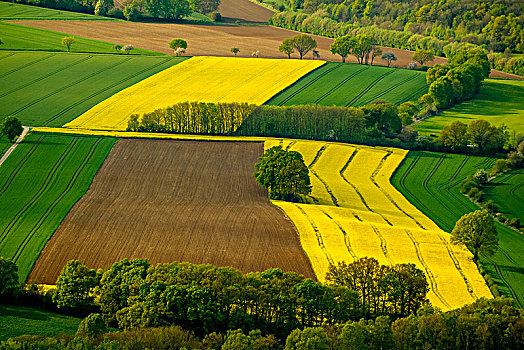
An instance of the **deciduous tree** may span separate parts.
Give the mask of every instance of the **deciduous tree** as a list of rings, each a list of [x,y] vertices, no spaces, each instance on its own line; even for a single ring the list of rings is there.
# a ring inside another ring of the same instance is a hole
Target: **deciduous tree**
[[[344,64],[347,57],[351,52],[351,51],[355,44],[355,39],[348,35],[344,35],[346,36],[337,37],[331,45],[330,48],[332,54],[337,54],[341,56],[342,60]]]
[[[81,322],[75,336],[78,337],[85,337],[94,338],[101,334],[107,333],[107,327],[103,318],[101,314],[93,313],[84,318]]]
[[[77,260],[71,260],[63,268],[57,280],[55,293],[53,295],[53,301],[57,306],[59,308],[82,308],[90,305],[93,301],[93,297],[90,290],[95,287],[97,283],[97,278],[95,270],[89,269]]]
[[[311,50],[316,48],[317,46],[317,42],[311,36],[304,34],[300,34],[292,38],[292,42],[294,49],[296,49],[300,56],[300,59]]]
[[[438,140],[448,147],[449,147],[453,150],[459,149],[466,146],[468,141],[467,125],[459,121],[454,121],[449,125],[443,128],[440,135]]]
[[[425,62],[429,62],[434,60],[434,55],[431,51],[427,50],[424,50],[420,49],[422,50],[418,50],[413,53],[412,59],[417,62],[422,66]]]
[[[0,125],[0,134],[4,135],[8,138],[10,142],[14,142],[22,133],[23,131],[23,127],[21,122],[17,117],[13,116],[7,116]]]
[[[65,46],[67,47],[67,51],[70,52],[70,49],[73,43],[75,43],[75,38],[71,36],[67,36],[69,37],[64,37],[61,42],[63,46]]]
[[[20,288],[20,284],[18,278],[18,268],[16,264],[11,260],[0,257],[0,297],[2,300],[6,300],[14,296]]]
[[[283,53],[287,54],[289,59],[291,58],[291,54],[294,53],[294,49],[293,40],[292,38],[286,38],[288,39],[284,39],[282,43],[279,47],[279,52],[283,52]]]
[[[398,59],[392,51],[388,51],[382,54],[381,59],[386,61],[387,62],[387,66],[390,67],[392,61],[396,61]]]
[[[488,255],[492,255],[498,250],[498,234],[493,217],[487,212],[483,210],[479,210],[466,214],[459,219],[451,233],[451,242],[455,244],[463,244],[469,249],[473,251],[474,257],[474,261],[478,260],[479,253]]]
[[[232,47],[230,51],[234,54],[235,58],[236,57],[238,53],[240,50],[240,49],[236,47],[233,47],[233,49]]]
[[[176,56],[178,56],[177,50],[182,49],[187,49],[187,42],[184,40],[179,38],[175,38],[169,43],[169,47],[174,50]]]

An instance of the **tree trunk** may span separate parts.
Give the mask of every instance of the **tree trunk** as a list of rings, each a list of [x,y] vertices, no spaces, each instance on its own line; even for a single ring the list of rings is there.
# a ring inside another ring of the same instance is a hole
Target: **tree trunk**
[[[342,63],[346,63],[345,62],[346,57],[342,57]]]
[[[478,259],[478,254],[479,256],[478,252],[478,248],[475,248],[474,253],[473,261],[474,259],[475,263]]]

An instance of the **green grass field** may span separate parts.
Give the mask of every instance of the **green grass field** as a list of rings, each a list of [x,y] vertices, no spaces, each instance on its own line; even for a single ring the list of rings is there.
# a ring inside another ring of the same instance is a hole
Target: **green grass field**
[[[17,337],[23,335],[40,335],[49,337],[53,337],[62,334],[75,334],[82,319],[79,318],[62,315],[34,308],[28,307],[4,305],[0,305],[0,341],[4,341],[12,337]]]
[[[267,104],[272,105],[296,105],[317,104],[329,106],[359,106],[371,103],[376,100],[383,100],[398,104],[407,101],[417,99],[427,92],[427,87],[425,73],[417,71],[346,63],[346,64],[330,62],[310,73],[291,86],[272,98]]]
[[[1,1],[0,4],[0,20],[83,20],[81,21],[90,20],[104,20],[115,21],[116,19],[105,17],[97,16],[81,13],[44,8]]]
[[[3,155],[12,144],[11,144],[7,138],[6,136],[0,135],[0,159]],[[0,118],[0,122],[2,119],[3,118]]]
[[[70,121],[95,105],[119,91],[180,62],[185,59],[169,56],[143,56],[80,54],[32,52],[0,52],[0,116],[15,115],[22,120],[24,125],[33,126],[60,126]]]
[[[4,43],[0,46],[0,50],[46,51],[57,51],[66,52],[67,48],[61,44],[62,37],[71,36],[68,34],[10,23],[0,22],[0,37]],[[104,53],[110,53],[115,54],[113,47],[114,43],[110,43],[96,40],[79,37],[75,37],[75,42],[71,47],[71,52]],[[160,55],[165,56],[164,54],[136,48],[128,55]],[[127,43],[117,43],[123,45]],[[125,56],[125,53],[120,54]]]
[[[460,192],[460,182],[480,168],[490,169],[495,162],[495,158],[427,152],[410,152],[392,178],[393,185],[413,204],[447,232],[451,232],[456,222],[463,214],[480,209]],[[515,298],[520,307],[524,307],[524,236],[502,225],[496,224],[499,236],[499,249],[493,257],[481,256],[481,261],[486,269],[498,285],[501,293],[507,296]]]
[[[475,119],[484,119],[498,126],[503,123],[511,130],[515,130],[518,133],[524,133],[524,80],[503,80],[489,79],[484,82],[484,85],[472,100],[461,103],[437,115],[412,126],[416,130],[423,134],[434,133],[439,134],[442,129],[456,120],[458,120],[466,124]]]
[[[499,213],[500,212],[509,218],[518,218],[524,225],[524,169],[519,169],[498,176],[482,188],[485,193],[485,200],[492,200],[497,204]]]
[[[26,279],[32,266],[47,242],[72,206],[87,190],[93,178],[115,142],[113,138],[56,135],[34,133],[27,136],[0,168],[0,256],[12,259],[18,264],[21,282]]]

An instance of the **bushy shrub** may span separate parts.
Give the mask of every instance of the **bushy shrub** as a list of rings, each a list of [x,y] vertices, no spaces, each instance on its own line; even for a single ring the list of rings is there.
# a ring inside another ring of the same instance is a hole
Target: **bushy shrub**
[[[211,20],[215,22],[221,22],[222,20],[222,18],[221,13],[217,12],[213,12],[209,15],[211,19]]]
[[[482,185],[488,182],[488,175],[484,169],[478,169],[475,174],[474,177],[477,182]]]

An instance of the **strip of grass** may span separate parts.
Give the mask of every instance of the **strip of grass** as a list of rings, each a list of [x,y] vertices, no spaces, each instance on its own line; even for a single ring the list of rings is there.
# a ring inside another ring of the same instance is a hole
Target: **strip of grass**
[[[503,80],[487,79],[480,90],[472,100],[461,103],[448,110],[444,111],[438,115],[427,119],[417,124],[413,125],[413,129],[418,131],[422,134],[428,134],[432,133],[439,134],[442,129],[446,126],[457,120],[467,124],[471,121],[477,119],[484,119],[496,125],[505,124],[510,130],[514,130],[518,133],[524,133],[524,80]]]
[[[499,212],[500,212],[508,218],[518,218],[524,224],[524,169],[518,169],[496,177],[485,186],[483,186],[483,190],[485,193],[485,200],[492,200],[496,203]]]
[[[480,168],[490,169],[494,162],[494,158],[426,152],[410,152],[406,158],[392,178],[392,183],[405,197],[446,231],[450,233],[456,222],[462,215],[479,209],[476,205],[460,193],[460,182]],[[524,307],[524,236],[502,225],[497,224],[499,239],[499,249],[493,257],[481,256],[480,260],[498,285],[502,294],[515,298],[520,307]]]
[[[106,17],[98,16],[82,13],[44,8],[40,7],[0,1],[0,20],[84,20],[91,20],[118,21],[117,19]]]
[[[92,107],[119,91],[184,60],[186,58],[171,57],[85,54],[29,52],[0,52],[0,62],[2,66],[0,90],[0,119],[4,116],[15,115],[21,119],[24,125],[37,126],[60,126],[74,119]]]
[[[10,23],[0,22],[0,28],[1,38],[4,44],[0,45],[0,50],[46,51],[67,52],[66,47],[61,44],[61,40],[70,34],[31,27]],[[113,48],[114,43],[110,43],[96,40],[79,37],[75,37],[75,42],[71,47],[71,52],[104,53],[108,53],[113,54],[117,53]],[[136,48],[128,55],[157,55],[166,56],[164,54]],[[117,43],[123,45],[128,43]]]
[[[25,335],[40,335],[49,337],[53,337],[62,334],[75,334],[82,319],[62,315],[34,308],[17,306],[0,305],[0,341],[4,341],[10,338]]]
[[[87,190],[93,178],[115,142],[114,138],[72,136],[32,133],[21,143],[0,168],[0,256],[12,259],[18,264],[20,280],[24,282],[31,268],[50,237],[73,205]]]
[[[317,104],[329,106],[335,105],[340,106],[361,106],[377,100],[383,100],[398,104],[407,101],[417,99],[428,91],[424,72],[401,69],[362,65],[356,64],[330,62],[307,75],[291,86],[272,98],[267,104],[274,105],[296,105]]]

